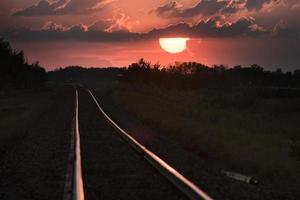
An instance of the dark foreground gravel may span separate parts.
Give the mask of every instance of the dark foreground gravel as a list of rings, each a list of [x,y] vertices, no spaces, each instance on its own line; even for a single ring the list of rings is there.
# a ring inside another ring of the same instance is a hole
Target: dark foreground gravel
[[[54,90],[50,96],[52,104],[47,109],[29,129],[25,130],[25,136],[14,141],[0,156],[0,199],[3,200],[46,200],[63,199],[64,186],[65,182],[65,176],[68,164],[68,155],[70,147],[70,141],[73,113],[74,91],[71,87]]]
[[[181,192],[180,192],[163,177],[125,142],[114,131],[106,122],[104,118],[101,117],[95,104],[87,92],[83,90],[79,90],[79,125],[81,141],[81,146],[83,178],[85,194],[86,199],[103,199],[107,200],[111,199],[118,200],[144,200],[148,199],[155,200],[168,199],[172,200],[181,199],[186,199]]]

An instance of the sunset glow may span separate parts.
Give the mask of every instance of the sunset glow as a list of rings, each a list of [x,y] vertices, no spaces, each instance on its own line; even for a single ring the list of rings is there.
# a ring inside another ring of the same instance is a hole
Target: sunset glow
[[[246,199],[300,199],[300,130],[299,125],[300,105],[300,0],[0,0],[0,200],[29,199],[120,199],[124,200],[141,199]],[[164,161],[165,153],[172,156],[170,165]]]
[[[0,4],[0,38],[7,40],[16,48],[25,51],[29,62],[39,61],[47,70],[75,64],[87,67],[126,66],[139,59],[144,58],[152,62],[158,62],[165,65],[176,62],[190,61],[203,63],[208,65],[219,64],[224,64],[228,66],[242,65],[249,66],[254,63],[269,69],[284,68],[284,70],[293,70],[300,66],[300,47],[299,43],[300,7],[299,0],[258,0],[254,1],[222,0],[184,0],[170,1],[166,0],[156,1],[120,0],[28,0],[19,1],[2,0]]]
[[[183,51],[187,48],[187,44],[185,43],[190,39],[188,38],[160,38],[159,41],[161,48],[167,52],[177,54],[175,53],[179,53]]]

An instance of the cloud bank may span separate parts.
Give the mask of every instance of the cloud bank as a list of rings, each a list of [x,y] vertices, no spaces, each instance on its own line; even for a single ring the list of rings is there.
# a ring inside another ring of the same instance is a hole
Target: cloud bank
[[[100,10],[106,5],[112,2],[112,0],[83,0],[85,1],[79,0],[59,0],[52,3],[47,0],[42,0],[37,4],[17,11],[12,15],[17,16],[41,16],[62,15],[70,15],[85,14],[89,14]]]
[[[159,7],[155,9],[155,13],[160,17],[167,18],[188,18],[198,16],[211,16],[221,14],[232,14],[237,13],[241,11],[254,11],[252,10],[260,11],[264,5],[273,3],[274,4],[279,2],[282,0],[200,0],[195,6],[187,8],[183,8],[183,6],[176,1],[172,1]]]
[[[125,28],[113,30],[116,25],[115,22],[108,20],[101,20],[89,25],[79,24],[68,27],[52,22],[47,22],[41,29],[35,30],[27,28],[14,29],[3,33],[4,37],[15,40],[23,40],[27,41],[38,40],[65,40],[88,41],[113,42],[116,41],[133,41],[149,39],[156,39],[162,37],[180,37],[203,38],[215,38],[238,37],[261,37],[269,35],[276,36],[283,36],[282,32],[287,31],[284,27],[279,25],[275,28],[268,31],[256,24],[254,19],[252,18],[243,17],[231,23],[222,23],[222,19],[218,17],[214,17],[207,20],[201,20],[199,23],[192,25],[185,23],[181,23],[167,26],[163,28],[153,29],[151,31],[144,33],[131,32]],[[297,34],[293,36],[297,37]]]

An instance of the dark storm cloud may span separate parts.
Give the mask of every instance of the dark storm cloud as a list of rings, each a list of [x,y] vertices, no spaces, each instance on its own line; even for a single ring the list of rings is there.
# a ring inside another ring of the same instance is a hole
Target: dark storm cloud
[[[107,3],[111,2],[112,1],[98,0],[61,0],[56,1],[53,3],[51,3],[47,0],[42,0],[37,4],[24,9],[18,11],[13,14],[15,16],[40,16],[61,15],[68,15],[92,13],[100,9],[101,5]]]
[[[161,17],[183,17],[181,18],[193,17],[199,15],[207,16],[212,15],[218,13],[230,3],[228,1],[208,0],[201,0],[198,4],[193,7],[192,7],[185,9],[180,9],[180,8],[179,4],[175,1],[166,4],[159,7],[155,10],[156,14]]]
[[[260,31],[253,31],[250,26],[255,24],[253,20],[248,18],[242,18],[237,21],[233,23],[228,24],[228,23],[225,24],[220,27],[217,27],[216,25],[218,21],[218,18],[214,18],[207,21],[203,21],[198,24],[194,27],[195,31],[203,36],[212,37],[210,36],[219,37],[231,37],[238,36],[256,34],[254,33],[260,34]]]
[[[228,5],[228,1],[209,0],[201,0],[196,6],[186,9],[180,13],[179,17],[193,17],[199,15],[207,16],[219,13],[220,11]]]
[[[56,8],[57,8],[65,4],[66,2],[66,0],[60,0],[51,4],[51,3],[45,0],[43,0],[38,3],[39,4],[34,5],[22,10],[20,10],[14,13],[15,16],[36,16],[51,15],[55,12]]]
[[[34,30],[27,28],[21,28],[7,31],[0,33],[0,37],[12,40],[23,41],[60,41],[58,40],[67,41],[69,40],[74,41],[83,41],[106,42],[128,41],[139,38],[140,34],[123,31],[108,32],[103,30],[98,29],[100,22],[97,22],[90,26],[88,26],[81,24],[74,25],[70,27],[65,27],[61,25],[56,24],[52,22],[48,22],[43,28],[38,30]]]
[[[246,4],[247,5],[245,5],[248,10],[260,10],[263,6],[265,4],[272,2],[272,1],[274,2],[278,1],[277,2],[280,0],[248,0]]]
[[[161,37],[174,37],[174,36],[199,38],[208,37],[225,37],[246,36],[258,37],[267,33],[256,24],[253,19],[244,17],[232,23],[227,23],[220,25],[219,17],[215,17],[208,20],[201,20],[198,24],[191,26],[185,23],[174,25],[159,29],[155,29],[147,33],[135,33],[127,31],[115,31],[109,32],[105,29],[111,25],[106,21],[99,21],[89,26],[80,24],[69,27],[65,27],[51,22],[46,23],[41,30],[32,30],[25,28],[3,33],[1,35],[8,39],[29,41],[36,40],[67,40],[104,42],[125,41],[132,41],[149,39],[153,39]]]
[[[13,14],[13,15],[18,16],[43,16],[52,15],[58,7],[59,7],[65,4],[66,2],[65,0],[61,0],[51,4],[51,3],[46,0],[42,0],[37,4],[24,9],[18,11]]]
[[[55,23],[51,21],[50,21],[46,23],[45,24],[42,28],[42,30],[53,30],[62,31],[66,30],[66,27],[63,26],[59,24]]]
[[[175,17],[179,15],[180,13],[180,9],[181,5],[177,2],[176,1],[172,1],[168,3],[159,7],[156,10],[155,8],[155,12],[158,16],[167,18],[170,17]]]
[[[204,16],[209,16],[221,14],[233,14],[238,12],[242,10],[246,10],[250,11],[254,10],[258,11],[262,9],[264,5],[270,3],[277,3],[283,0],[200,0],[195,6],[188,8],[182,9],[181,5],[175,1],[172,1],[155,9],[156,15],[165,18],[174,17],[181,18],[185,18],[194,17],[199,15]]]
[[[229,1],[227,5],[225,6],[227,7],[222,8],[221,14],[222,13],[223,14],[232,14],[236,13],[241,10],[245,9],[245,5],[247,0],[231,0],[233,1]]]
[[[101,20],[97,21],[90,26],[89,27],[88,29],[91,31],[103,31],[111,27],[114,23],[112,20]]]
[[[277,36],[287,38],[298,38],[300,41],[300,26],[289,26],[288,22],[282,20],[278,22],[272,30],[271,33],[273,36]],[[298,42],[300,42],[299,40]]]
[[[216,38],[226,37],[245,36],[250,36],[257,37],[267,34],[263,29],[255,28],[253,27],[259,27],[254,21],[253,19],[243,17],[235,22],[231,23],[226,23],[222,25],[218,25],[219,23],[219,17],[215,17],[208,20],[201,20],[198,24],[191,26],[185,23],[183,23],[167,27],[163,29],[155,29],[148,33],[148,36],[155,37],[173,37],[177,35],[181,36],[201,38],[205,37]]]

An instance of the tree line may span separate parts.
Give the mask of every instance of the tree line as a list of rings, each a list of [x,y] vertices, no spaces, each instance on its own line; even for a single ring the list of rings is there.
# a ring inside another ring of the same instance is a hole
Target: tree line
[[[247,87],[271,87],[300,88],[300,70],[296,70],[293,72],[282,72],[280,68],[275,71],[268,71],[256,64],[254,64],[249,67],[236,66],[229,68],[223,65],[215,65],[210,67],[201,63],[193,62],[176,63],[173,65],[166,67],[162,66],[159,64],[152,64],[141,58],[139,61],[130,65],[125,69],[122,70],[122,80],[126,82],[137,82],[154,84],[162,87],[182,89],[213,88]]]
[[[70,83],[74,82],[87,81],[85,80],[92,81],[97,81],[95,80],[110,78],[114,76],[119,73],[120,68],[111,68],[113,67],[107,68],[86,68],[79,66],[70,66],[63,68],[61,67],[47,73],[47,79],[54,82],[57,81],[70,82]]]
[[[46,73],[45,69],[40,66],[39,62],[35,62],[30,65],[25,57],[25,56],[23,51],[18,51],[12,48],[9,42],[8,42],[0,38],[0,60],[1,64],[0,69],[0,90],[7,89],[26,89],[39,87],[43,86],[46,79]]]

